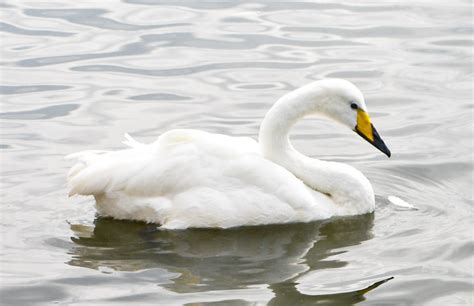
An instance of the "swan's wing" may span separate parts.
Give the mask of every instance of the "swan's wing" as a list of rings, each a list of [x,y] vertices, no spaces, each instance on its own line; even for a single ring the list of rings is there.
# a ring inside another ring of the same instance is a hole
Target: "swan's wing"
[[[150,196],[155,196],[177,192],[184,189],[208,183],[209,178],[217,175],[216,164],[237,155],[253,153],[258,152],[256,142],[249,138],[243,137],[232,137],[192,130],[172,130],[162,135],[154,144],[143,144],[136,141],[127,134],[125,143],[132,148],[118,151],[104,151],[92,150],[75,153],[65,157],[69,159],[77,159],[77,163],[72,167],[68,174],[68,180],[71,188],[69,194],[94,195],[114,191],[124,191],[133,195]]]

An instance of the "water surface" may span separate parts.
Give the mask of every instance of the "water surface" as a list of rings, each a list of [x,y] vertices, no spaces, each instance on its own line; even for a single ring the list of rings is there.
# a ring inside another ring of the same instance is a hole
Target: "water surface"
[[[2,1],[3,16],[0,28],[2,47],[0,97],[1,139],[1,303],[7,305],[66,305],[141,304],[310,305],[356,304],[375,305],[467,305],[473,302],[473,183],[472,160],[473,143],[472,108],[472,4],[468,1],[324,1],[160,1],[156,0],[92,1],[18,1]],[[281,95],[310,81],[332,77],[349,79],[363,90],[375,124],[393,153],[390,160],[351,132],[320,119],[309,119],[295,126],[293,142],[299,150],[310,156],[349,163],[364,172],[373,184],[377,201],[375,214],[302,224],[219,230],[164,231],[153,225],[96,218],[93,198],[68,198],[64,176],[71,164],[62,156],[82,149],[119,149],[124,131],[145,142],[153,141],[161,133],[172,128],[194,128],[233,135],[256,137],[263,114]],[[395,206],[386,199],[390,195],[398,196],[419,208],[413,211]]]

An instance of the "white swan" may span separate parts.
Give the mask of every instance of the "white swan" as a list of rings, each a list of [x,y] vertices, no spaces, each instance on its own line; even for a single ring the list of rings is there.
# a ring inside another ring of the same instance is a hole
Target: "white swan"
[[[287,94],[277,101],[264,118],[259,135],[259,143],[248,137],[233,137],[196,130],[172,130],[163,134],[152,144],[140,144],[129,137],[125,143],[132,148],[116,151],[85,151],[68,156],[79,160],[69,173],[70,195],[94,195],[99,215],[120,219],[137,220],[160,224],[167,229],[181,229],[193,227],[211,227],[226,228],[239,226],[312,221],[334,216],[364,214],[373,211],[375,206],[374,194],[370,183],[362,173],[346,164],[318,160],[302,155],[293,148],[289,140],[289,131],[296,121],[308,115],[323,115],[347,126],[390,157],[390,152],[371,123],[362,94],[354,85],[344,80],[332,79],[313,82]]]

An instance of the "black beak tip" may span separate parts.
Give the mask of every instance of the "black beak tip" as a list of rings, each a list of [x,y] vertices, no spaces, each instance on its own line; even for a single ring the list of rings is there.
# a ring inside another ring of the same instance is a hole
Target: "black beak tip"
[[[388,148],[375,129],[373,129],[374,133],[374,141],[372,144],[382,152],[387,155],[388,158],[392,157],[391,156],[391,152]]]
[[[355,132],[358,134],[367,141],[382,152],[389,158],[391,157],[391,152],[381,138],[374,126],[372,125],[373,136],[374,136],[372,140],[367,138],[364,134],[359,131],[356,125]]]

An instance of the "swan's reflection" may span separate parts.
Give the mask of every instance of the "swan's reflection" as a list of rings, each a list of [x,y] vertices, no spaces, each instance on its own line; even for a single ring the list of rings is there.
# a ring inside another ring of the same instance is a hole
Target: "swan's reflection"
[[[77,235],[71,238],[76,245],[70,250],[72,258],[68,264],[96,269],[106,267],[118,271],[134,271],[158,268],[181,275],[163,286],[175,292],[188,292],[242,288],[255,284],[268,284],[278,297],[280,292],[287,296],[298,293],[291,285],[295,279],[305,271],[341,267],[348,263],[330,259],[330,255],[340,252],[342,248],[358,244],[371,238],[371,229],[373,225],[373,214],[314,223],[250,227],[225,230],[207,229],[197,229],[181,231],[161,231],[157,226],[134,222],[117,221],[112,219],[97,218],[93,228],[76,225],[71,226]]]

